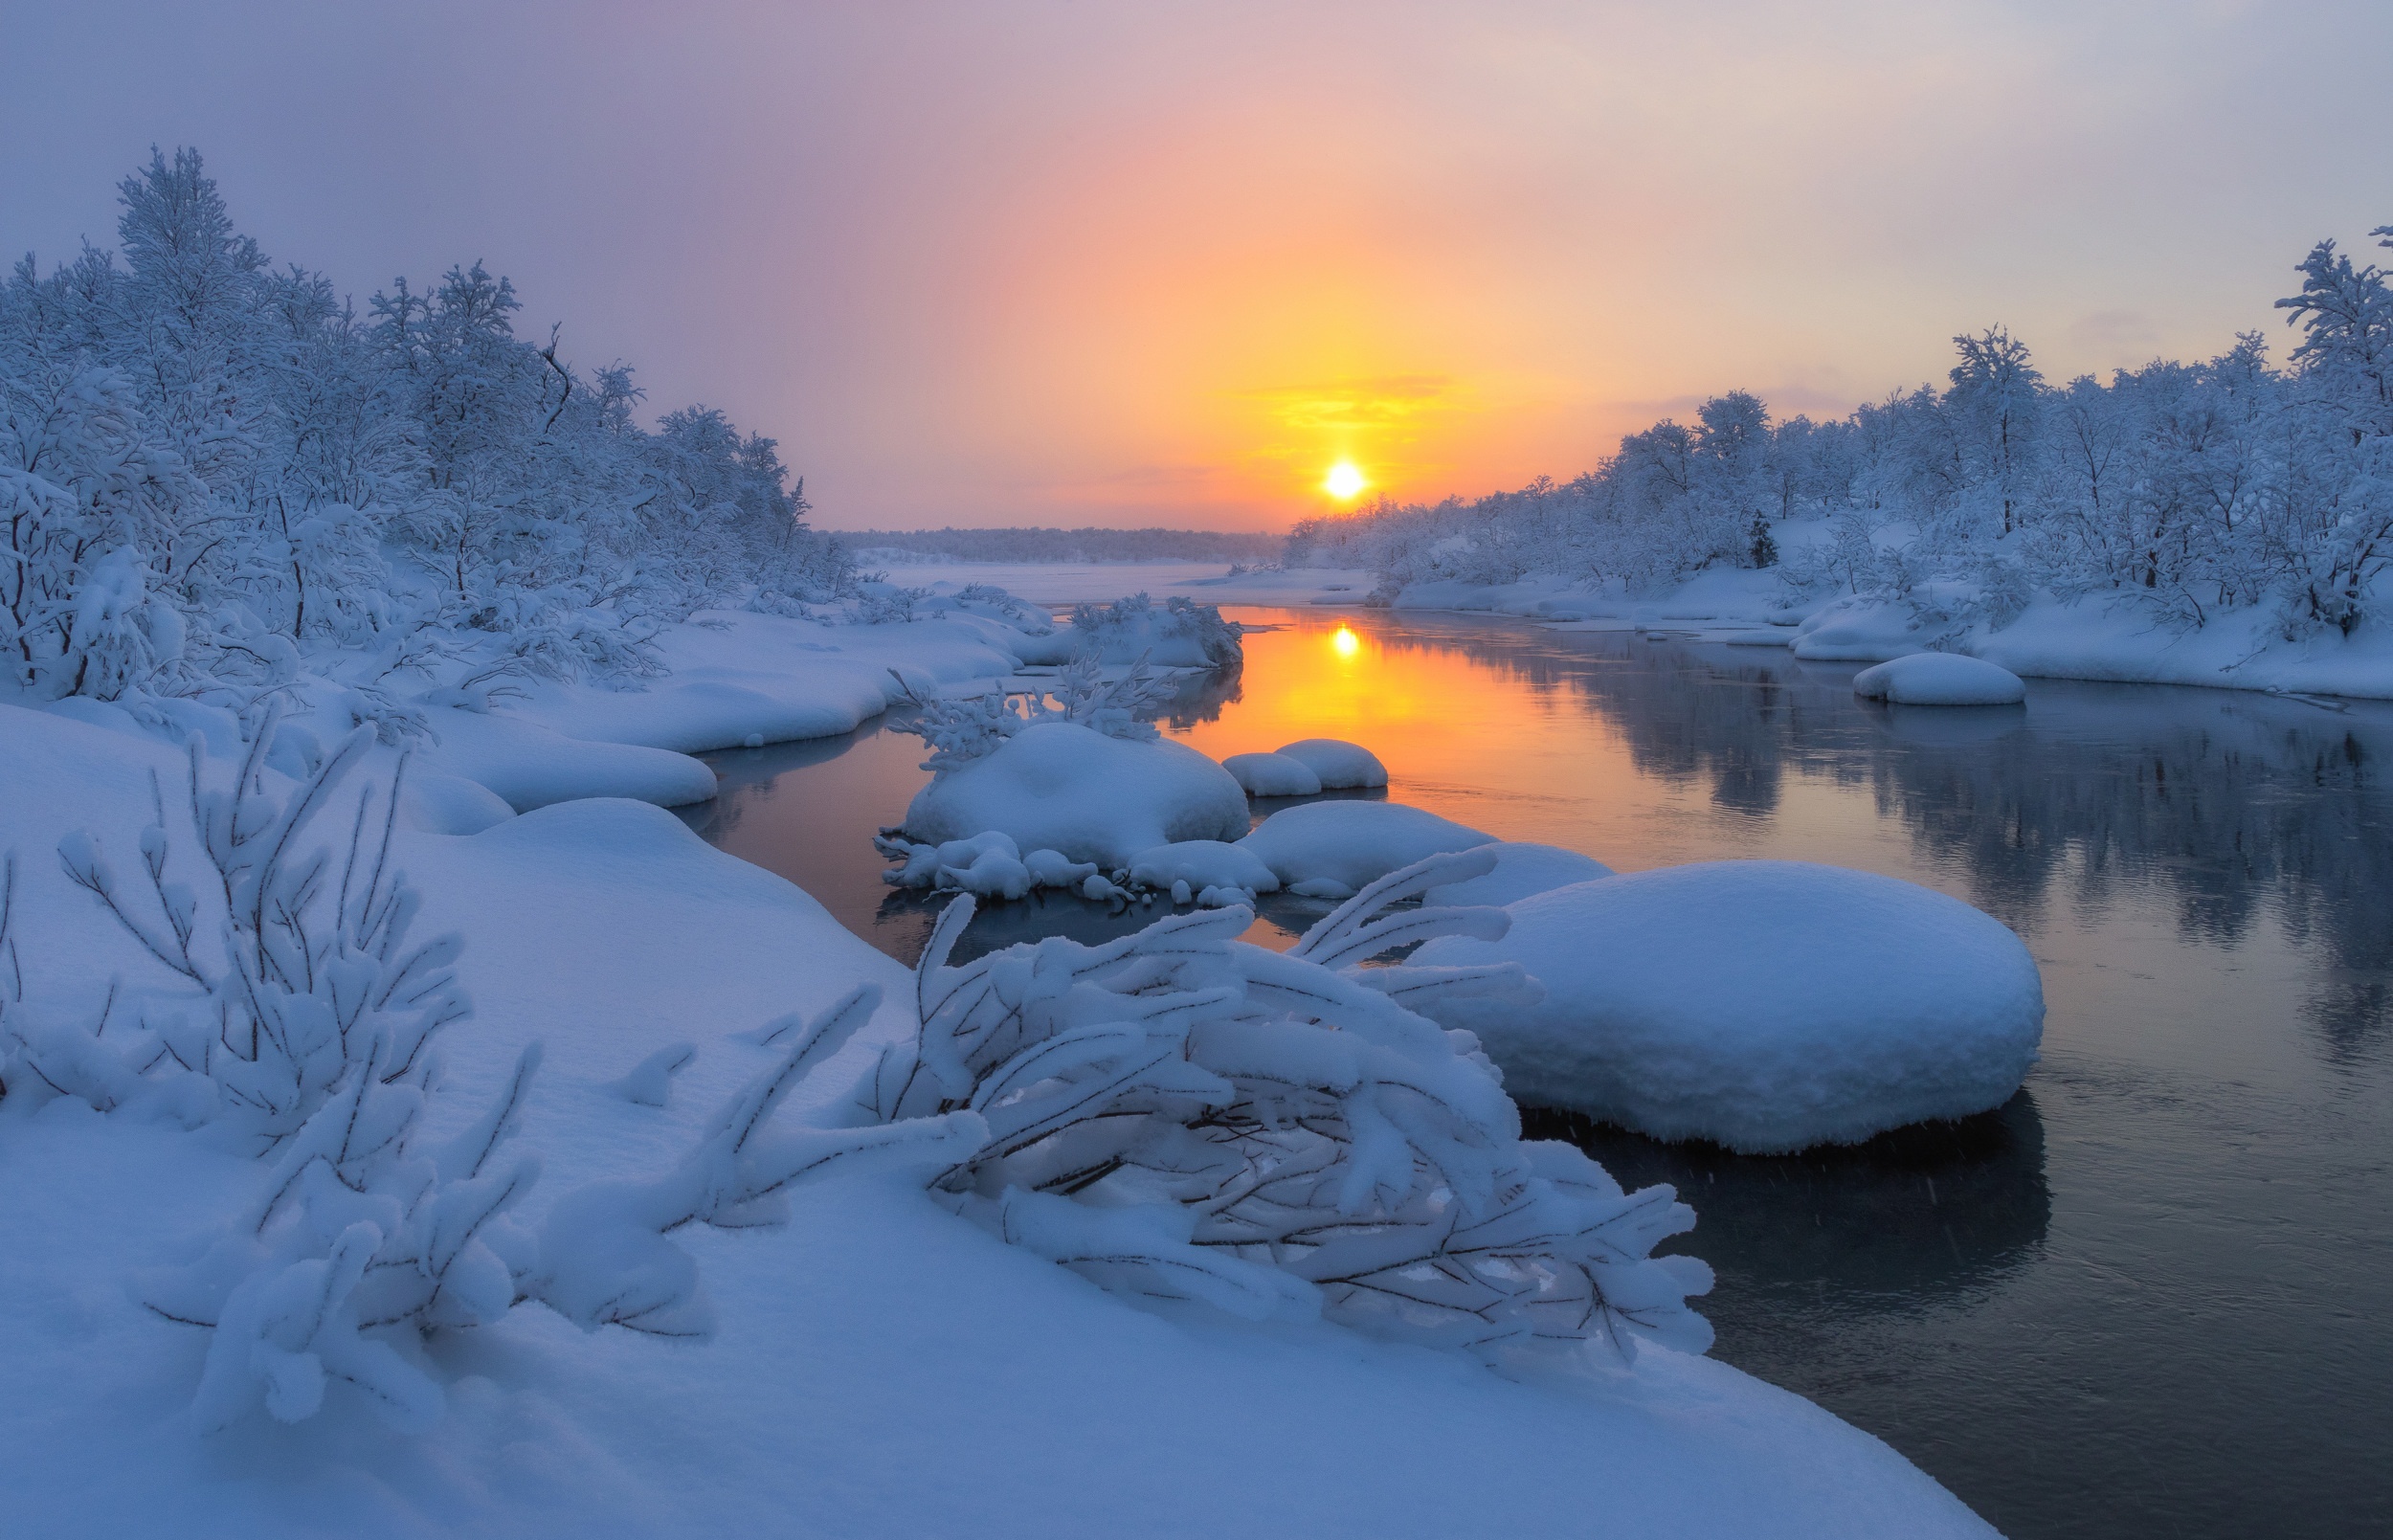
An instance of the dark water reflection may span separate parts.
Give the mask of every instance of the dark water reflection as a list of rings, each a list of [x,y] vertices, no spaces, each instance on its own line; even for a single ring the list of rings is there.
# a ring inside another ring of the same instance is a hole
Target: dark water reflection
[[[1713,1262],[1717,1356],[1800,1392],[1884,1438],[2015,1536],[2393,1534],[2393,1328],[2383,1307],[2393,1259],[2393,710],[2226,692],[2032,681],[2024,708],[1943,712],[1857,703],[1846,667],[1800,664],[1783,652],[1356,611],[1250,637],[1243,676],[1204,685],[1167,723],[1175,735],[1216,756],[1323,733],[1370,743],[1391,766],[1394,796],[1502,836],[1573,846],[1623,869],[1741,856],[1827,860],[1917,881],[1968,899],[2017,927],[2038,955],[2050,1006],[2044,1057],[2018,1100],[1978,1120],[1900,1131],[1859,1148],[1760,1159],[1531,1113],[1536,1131],[1578,1140],[1625,1181],[1675,1183],[1702,1218],[1681,1246]],[[911,960],[929,920],[919,900],[889,900],[864,836],[899,816],[922,776],[918,743],[870,727],[845,741],[721,755],[727,793],[697,821],[714,842],[791,876],[883,949]],[[1139,922],[1053,901],[985,920],[976,946],[1062,931],[1093,936]],[[1286,941],[1313,916],[1296,902],[1259,922],[1256,939]]]

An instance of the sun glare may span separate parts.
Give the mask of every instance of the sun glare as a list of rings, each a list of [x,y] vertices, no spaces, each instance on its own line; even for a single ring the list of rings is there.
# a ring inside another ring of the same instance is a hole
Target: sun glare
[[[1358,636],[1350,628],[1340,627],[1331,636],[1331,644],[1335,652],[1342,657],[1352,657],[1358,652],[1360,644]]]
[[[1353,497],[1368,484],[1361,471],[1350,461],[1341,460],[1332,466],[1326,475],[1323,487],[1331,496],[1342,500]]]

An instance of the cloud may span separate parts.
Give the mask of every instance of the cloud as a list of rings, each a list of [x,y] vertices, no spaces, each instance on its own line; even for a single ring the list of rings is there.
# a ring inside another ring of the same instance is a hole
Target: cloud
[[[1458,410],[1466,403],[1454,379],[1442,374],[1403,374],[1336,380],[1323,384],[1235,392],[1242,398],[1264,403],[1282,425],[1294,431],[1367,433],[1405,424],[1423,415]]]

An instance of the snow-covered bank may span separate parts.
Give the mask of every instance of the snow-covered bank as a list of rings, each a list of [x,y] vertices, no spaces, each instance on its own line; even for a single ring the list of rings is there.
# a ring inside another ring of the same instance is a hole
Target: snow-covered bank
[[[1375,583],[1369,571],[1351,568],[1309,568],[1234,570],[1230,563],[1173,562],[1109,564],[933,562],[908,565],[889,570],[890,581],[910,586],[988,584],[999,587],[1033,603],[1057,606],[1111,600],[1129,592],[1184,596],[1211,605],[1302,605],[1362,601]]]
[[[793,1192],[788,1224],[688,1239],[723,1324],[710,1344],[580,1331],[536,1306],[426,1344],[449,1410],[428,1432],[393,1434],[341,1384],[316,1418],[287,1426],[258,1414],[206,1437],[185,1422],[207,1335],[145,1310],[137,1287],[254,1201],[266,1168],[190,1133],[59,1100],[0,1115],[0,1169],[39,1177],[0,1184],[0,1427],[11,1534],[649,1535],[702,1532],[1023,1535],[1218,1532],[1222,1515],[1199,1495],[1237,1471],[1241,1527],[1260,1534],[1420,1535],[1622,1527],[1686,1535],[1976,1535],[1990,1531],[1885,1446],[1805,1403],[1711,1361],[1648,1349],[1631,1371],[1525,1385],[1446,1353],[1380,1344],[1321,1323],[1251,1326],[1194,1306],[1141,1308],[948,1214],[895,1177],[831,1178]],[[878,982],[889,1002],[782,1118],[825,1117],[838,1073],[911,1030],[908,979],[784,882],[708,849],[656,809],[603,799],[540,809],[469,837],[399,830],[396,853],[424,894],[426,923],[468,938],[458,969],[478,1011],[441,1038],[453,1086],[489,1087],[534,1038],[548,1048],[519,1138],[547,1156],[549,1183],[639,1174],[686,1146],[732,1091],[774,1056],[736,1034]],[[147,967],[47,864],[47,853],[69,829],[132,830],[151,820],[149,772],[174,786],[174,753],[49,714],[0,710],[0,845],[24,851],[20,945],[30,981],[96,1009],[109,975]],[[685,1039],[699,1048],[661,1109],[627,1103],[608,1085],[651,1053]],[[434,1102],[447,1134],[481,1098]]]
[[[1393,608],[1505,615],[1577,630],[1639,630],[1743,646],[1785,646],[1805,660],[1874,663],[1935,648],[1979,657],[2024,677],[2139,683],[2161,683],[2393,700],[2393,630],[2368,621],[2347,636],[2329,630],[2290,641],[2281,635],[2274,611],[2261,606],[2219,614],[2199,630],[2163,624],[2139,606],[2120,601],[2037,599],[2001,627],[1979,624],[1954,632],[1923,622],[1912,606],[1880,601],[1794,598],[1771,570],[1710,570],[1662,593],[1632,596],[1542,576],[1498,586],[1448,581],[1411,584],[1393,596]]]

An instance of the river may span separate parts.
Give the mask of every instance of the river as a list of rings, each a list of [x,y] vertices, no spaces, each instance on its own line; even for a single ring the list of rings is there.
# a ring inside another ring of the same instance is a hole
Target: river
[[[1626,1183],[1673,1182],[1701,1217],[1674,1245],[1714,1263],[1715,1356],[1803,1395],[1889,1441],[2011,1536],[2353,1536],[2393,1525],[2393,707],[2179,688],[2032,681],[2024,709],[1890,708],[1854,700],[1850,666],[1801,664],[1782,652],[1482,619],[1357,612],[1230,611],[1276,629],[1248,636],[1242,675],[1192,686],[1165,726],[1215,757],[1316,735],[1364,742],[1390,766],[1392,796],[1505,837],[1573,846],[1622,870],[1732,857],[1809,859],[1871,870],[1941,889],[1997,915],[2029,942],[2049,1002],[2042,1060],[2008,1107],[1964,1123],[1904,1130],[1860,1148],[1756,1159],[1532,1113],[1532,1132],[1577,1139]],[[921,743],[877,723],[844,738],[713,755],[724,794],[687,815],[710,842],[794,880],[872,944],[910,964],[928,931],[930,904],[882,886],[870,831],[898,820],[925,775]],[[975,949],[1057,931],[1091,938],[1134,923],[1065,898],[1008,906],[974,922]],[[1283,946],[1329,905],[1267,899],[1252,938]]]

